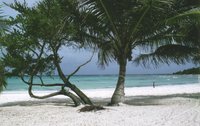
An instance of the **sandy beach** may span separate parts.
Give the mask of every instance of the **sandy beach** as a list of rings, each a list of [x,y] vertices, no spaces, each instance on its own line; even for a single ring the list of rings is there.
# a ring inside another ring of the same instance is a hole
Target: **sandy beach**
[[[0,0],[0,126],[200,126],[200,0]]]
[[[119,106],[112,107],[106,106],[110,99],[113,89],[102,89],[84,90],[85,93],[97,104],[103,105],[106,109],[104,110],[93,112],[79,112],[79,109],[84,106],[74,107],[72,105],[72,101],[71,101],[65,97],[61,96],[56,97],[43,100],[38,100],[30,98],[26,92],[5,92],[0,95],[0,122],[1,126],[200,126],[200,84],[195,84],[193,85],[165,86],[155,87],[157,88],[147,87],[142,87],[126,88],[126,99],[125,104],[122,104]],[[42,95],[45,92],[35,92]]]

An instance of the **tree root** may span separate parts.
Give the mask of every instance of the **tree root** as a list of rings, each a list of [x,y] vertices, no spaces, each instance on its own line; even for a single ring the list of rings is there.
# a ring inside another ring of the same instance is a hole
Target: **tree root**
[[[98,105],[89,105],[91,106],[86,106],[80,109],[79,108],[79,112],[87,112],[94,111],[95,112],[100,110],[104,110],[107,109],[103,107]]]

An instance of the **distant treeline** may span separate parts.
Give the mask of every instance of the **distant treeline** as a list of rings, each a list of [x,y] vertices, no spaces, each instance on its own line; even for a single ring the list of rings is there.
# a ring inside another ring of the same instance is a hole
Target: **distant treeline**
[[[179,71],[175,73],[172,74],[200,74],[200,67],[197,68],[192,68],[181,71]]]

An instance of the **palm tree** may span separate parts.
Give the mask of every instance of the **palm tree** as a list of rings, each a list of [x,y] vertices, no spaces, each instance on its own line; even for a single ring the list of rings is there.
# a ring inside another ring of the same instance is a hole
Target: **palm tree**
[[[145,66],[150,65],[147,63],[150,63],[157,66],[161,63],[165,63],[169,64],[172,62],[178,64],[184,64],[188,62],[192,62],[196,65],[200,63],[200,8],[195,8],[178,15],[167,20],[167,26],[176,25],[176,29],[173,29],[173,34],[172,32],[170,36],[172,36],[174,40],[170,43],[166,45],[162,45],[157,48],[153,50],[147,50],[150,52],[146,54],[141,54],[133,61],[135,61],[137,65],[142,64]],[[178,25],[175,24],[177,24],[178,21]]]
[[[179,15],[190,10],[192,12],[189,14],[200,11],[193,9],[199,6],[199,2],[197,1],[190,2],[189,0],[86,0],[83,5],[83,10],[85,9],[88,14],[85,21],[85,28],[89,29],[83,34],[88,38],[91,38],[87,41],[92,41],[99,47],[98,54],[99,63],[103,66],[108,65],[109,62],[116,61],[119,66],[119,72],[118,79],[115,90],[112,96],[111,101],[111,105],[114,105],[124,101],[124,95],[125,97],[124,88],[125,84],[126,68],[127,62],[133,60],[132,54],[136,48],[140,47],[145,48],[152,50],[165,45],[172,44],[177,40],[173,37],[178,34],[178,32],[181,28],[177,21],[172,21]],[[136,61],[140,61],[139,59]]]

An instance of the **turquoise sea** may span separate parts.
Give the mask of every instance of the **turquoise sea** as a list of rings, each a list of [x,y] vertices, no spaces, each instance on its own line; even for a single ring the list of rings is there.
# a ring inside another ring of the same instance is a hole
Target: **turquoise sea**
[[[126,87],[141,87],[152,86],[152,85],[154,81],[156,86],[169,85],[180,85],[200,83],[200,75],[127,75],[126,78]],[[71,78],[71,82],[77,85],[79,88],[84,89],[96,89],[113,88],[115,87],[117,80],[117,75],[77,75]],[[14,77],[7,79],[8,85],[5,91],[23,91],[27,90],[28,86],[22,82],[20,78]],[[43,78],[44,82],[49,84],[54,83],[62,83],[62,82],[57,75],[52,78],[45,76]],[[34,90],[57,90],[58,88],[53,87],[49,88],[43,87],[35,87]],[[40,82],[38,78],[37,79],[36,77],[35,82],[38,83]]]

